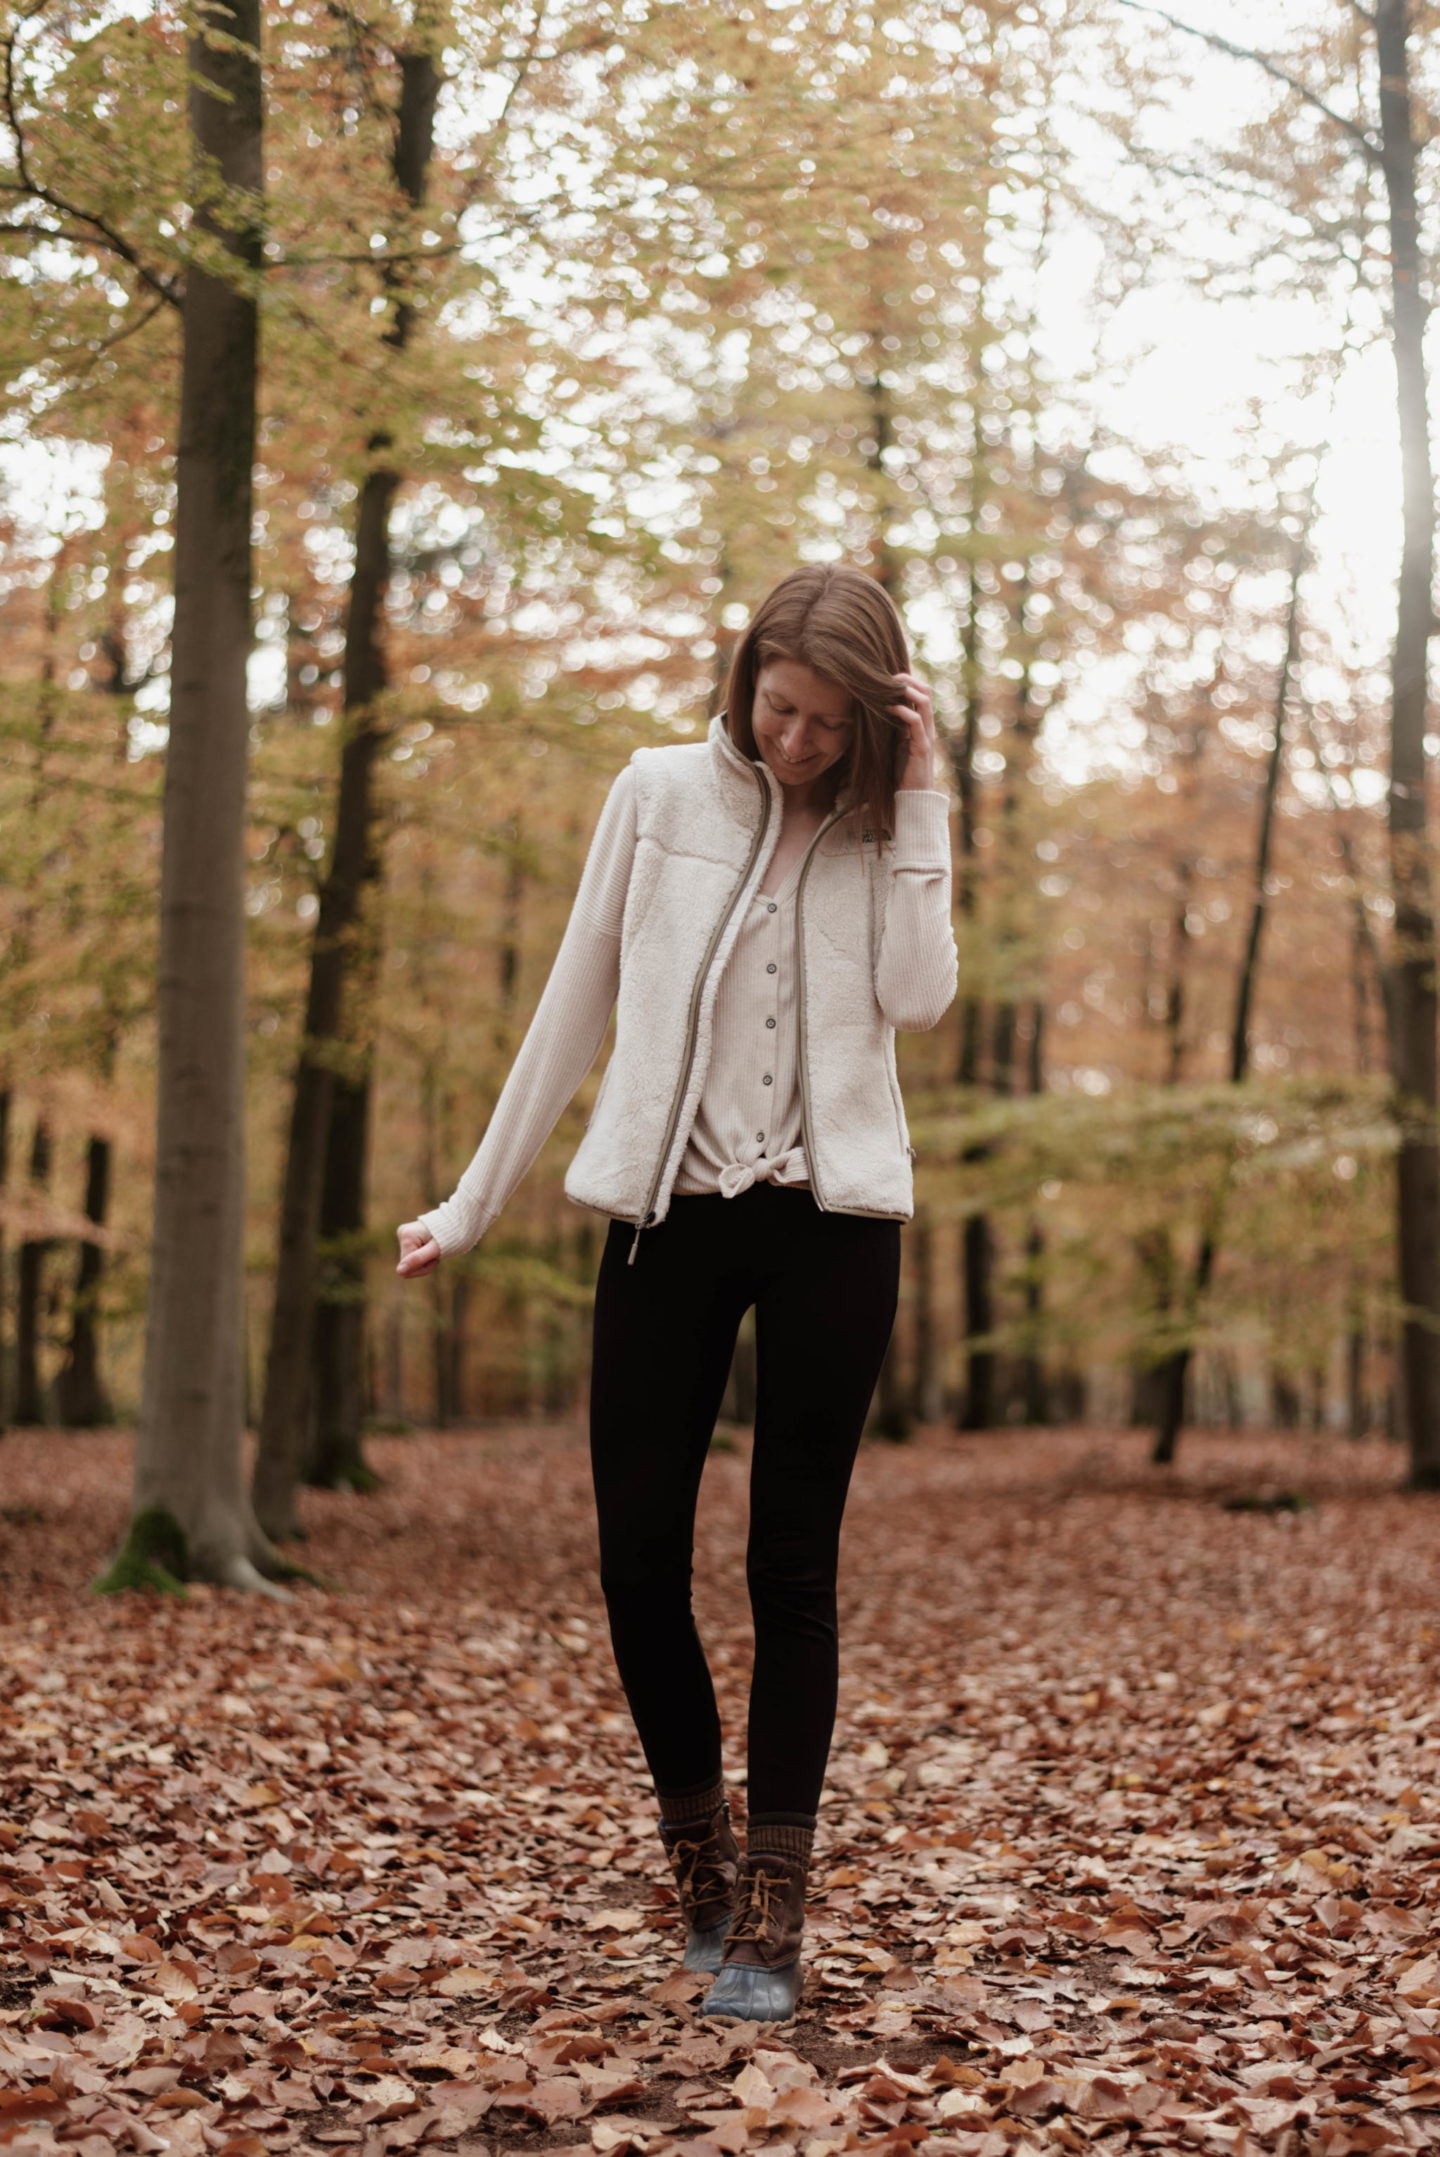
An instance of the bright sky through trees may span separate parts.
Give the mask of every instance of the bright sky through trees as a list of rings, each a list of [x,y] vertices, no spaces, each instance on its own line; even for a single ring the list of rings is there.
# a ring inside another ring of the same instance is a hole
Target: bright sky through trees
[[[1143,274],[1117,276],[1112,247],[1092,216],[1063,207],[1038,256],[1029,244],[1010,278],[1028,282],[1040,360],[1058,393],[1049,424],[1097,425],[1123,446],[1101,464],[1124,473],[1125,451],[1171,451],[1198,496],[1231,506],[1254,498],[1256,459],[1282,446],[1325,445],[1309,587],[1312,606],[1358,664],[1384,666],[1398,557],[1399,481],[1391,363],[1372,296],[1358,298],[1348,327],[1339,306],[1284,288],[1272,270],[1241,290],[1254,230],[1232,228],[1233,204],[1190,188],[1182,223],[1148,242]],[[1121,97],[1106,90],[1108,37],[1144,42],[1164,26],[1139,14],[1107,18],[1082,54],[1069,108],[1049,115],[1069,165],[1068,182],[1089,208],[1119,220],[1146,198],[1144,168],[1094,117]],[[1258,69],[1186,38],[1174,45],[1190,74],[1138,130],[1140,142],[1184,167],[1193,142],[1216,149],[1264,110],[1271,85]],[[1099,663],[1073,687],[1043,733],[1040,755],[1071,784],[1103,768],[1129,768],[1139,737],[1125,710],[1131,683],[1121,665]],[[0,445],[0,466],[15,513],[53,543],[64,526],[98,519],[105,456],[93,448],[11,440]],[[558,158],[536,135],[535,205],[583,205],[586,187],[571,148]],[[1234,0],[1194,0],[1174,17],[1242,43],[1258,35],[1253,10]],[[442,132],[462,138],[474,114],[496,106],[497,85],[472,78],[442,104]],[[519,311],[542,320],[554,298],[517,252],[503,276]],[[937,663],[954,657],[953,627],[943,610],[919,604],[914,615]],[[253,663],[253,697],[264,706],[279,692],[281,654],[260,644]],[[676,488],[655,485],[645,503],[655,530],[663,530],[682,497]],[[1306,381],[1307,364],[1348,337],[1352,348],[1340,370]],[[1314,20],[1315,8],[1297,0],[1267,12],[1264,34],[1275,38],[1284,20]],[[139,706],[164,714],[164,678],[145,684]],[[654,396],[683,404],[683,390],[663,376],[658,352]],[[1260,226],[1281,227],[1279,209],[1254,200],[1246,206]],[[1033,209],[1019,192],[1004,199],[1023,233]],[[1201,267],[1229,261],[1230,276],[1201,275]],[[145,728],[138,742],[158,747],[164,732]],[[1379,775],[1360,773],[1359,785],[1379,791]],[[471,238],[471,249],[493,244],[489,231]],[[631,351],[646,340],[642,323],[633,328]]]

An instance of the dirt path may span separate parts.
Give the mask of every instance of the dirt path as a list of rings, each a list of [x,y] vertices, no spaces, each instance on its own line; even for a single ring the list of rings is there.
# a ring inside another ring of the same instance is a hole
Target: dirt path
[[[374,1499],[314,1498],[306,1560],[336,1585],[280,1608],[223,1595],[94,1602],[83,1591],[123,1524],[129,1454],[123,1439],[11,1434],[0,1446],[0,1944],[0,2144],[223,2156],[353,2145],[361,2157],[411,2145],[817,2156],[882,2145],[987,2157],[1060,2148],[1311,2152],[1431,2147],[1440,2139],[1439,1499],[1399,1496],[1397,1452],[1334,1441],[1188,1439],[1180,1473],[1159,1480],[1129,1433],[949,1435],[864,1452],[846,1533],[842,1713],[819,1841],[803,2013],[781,2031],[706,2026],[682,1973],[636,1746],[612,1675],[595,1581],[584,1450],[577,1433],[551,1429],[377,1441],[387,1488]],[[696,1594],[730,1732],[744,1727],[744,1439],[709,1466]],[[1301,1510],[1227,1510],[1257,1496]]]

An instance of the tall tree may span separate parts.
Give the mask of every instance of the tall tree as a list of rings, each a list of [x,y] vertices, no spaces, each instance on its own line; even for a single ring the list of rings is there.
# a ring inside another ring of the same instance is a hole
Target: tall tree
[[[41,1425],[45,1420],[45,1406],[40,1364],[45,1260],[50,1247],[49,1238],[31,1233],[20,1243],[18,1255],[16,1305],[14,1420],[19,1425]],[[31,1196],[44,1200],[51,1172],[52,1138],[50,1127],[42,1110],[35,1120],[29,1162]]]
[[[361,1450],[364,1395],[364,1224],[370,1109],[370,999],[375,972],[373,897],[381,866],[375,828],[374,767],[385,733],[377,704],[388,683],[382,621],[391,572],[390,518],[400,479],[392,433],[377,427],[368,444],[369,466],[360,489],[344,658],[344,734],[332,849],[320,893],[303,1039],[296,1071],[283,1193],[274,1307],[254,1487],[257,1514],[273,1537],[296,1533],[295,1496],[305,1463],[308,1405],[316,1404],[312,1479],[330,1485],[366,1479]],[[441,75],[434,50],[400,52],[392,157],[395,182],[413,212],[425,201]],[[385,345],[401,353],[410,340],[415,309],[393,283]],[[322,1235],[328,1244],[325,1287],[317,1305],[317,1247]]]
[[[1430,638],[1436,626],[1433,597],[1435,510],[1424,343],[1427,317],[1417,216],[1417,141],[1410,82],[1410,27],[1407,0],[1377,0],[1374,17],[1379,75],[1380,153],[1387,199],[1391,273],[1391,331],[1397,383],[1403,488],[1403,533],[1396,630],[1392,652],[1389,823],[1395,917],[1387,1009],[1391,1072],[1401,1133],[1396,1163],[1399,1281],[1403,1306],[1402,1357],[1404,1420],[1414,1486],[1440,1489],[1440,1089],[1437,1056],[1436,922],[1427,824],[1426,721]]]
[[[971,409],[972,445],[967,543],[962,557],[965,577],[961,631],[963,705],[961,726],[951,738],[951,753],[959,803],[957,899],[962,925],[973,945],[979,908],[979,796],[977,772],[984,679],[980,553],[988,471],[982,412],[981,352],[978,348],[972,370]],[[995,1378],[993,1284],[994,1233],[989,1212],[979,1207],[965,1211],[962,1229],[962,1329],[965,1375],[957,1407],[957,1426],[969,1430],[991,1428],[995,1417]],[[982,1005],[977,985],[966,983],[961,993],[958,1083],[967,1090],[978,1089],[981,1076]],[[985,1147],[970,1146],[963,1157],[971,1167],[984,1161]],[[976,314],[982,338],[986,329],[982,308]]]
[[[70,1331],[65,1362],[56,1376],[54,1392],[57,1421],[69,1428],[90,1428],[110,1422],[112,1412],[100,1365],[98,1310],[105,1249],[97,1236],[81,1238],[72,1298]],[[87,1140],[84,1203],[84,1217],[99,1230],[105,1225],[109,1199],[111,1171],[111,1141],[104,1134],[92,1132]]]
[[[110,1588],[189,1575],[247,1588],[267,1588],[258,1565],[273,1565],[273,1552],[257,1528],[244,1487],[242,1331],[244,1196],[244,847],[249,721],[246,680],[251,641],[251,534],[258,344],[257,278],[262,258],[262,101],[259,0],[205,0],[189,42],[194,258],[185,279],[177,474],[170,722],[164,791],[158,1013],[157,1149],[151,1279],[129,1538],[100,1585]]]

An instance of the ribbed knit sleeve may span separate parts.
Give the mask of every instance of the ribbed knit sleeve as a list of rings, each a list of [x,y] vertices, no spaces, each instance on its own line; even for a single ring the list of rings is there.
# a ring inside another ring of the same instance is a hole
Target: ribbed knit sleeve
[[[899,1031],[923,1031],[935,1026],[953,1001],[958,983],[958,958],[951,919],[952,883],[948,795],[933,790],[903,789],[896,794],[896,825],[893,842],[885,856],[891,881],[876,972],[876,997],[889,1023]]]
[[[448,1257],[470,1250],[497,1216],[535,1158],[596,1058],[618,990],[621,929],[636,840],[634,773],[627,767],[612,787],[594,837],[566,932],[539,1004],[480,1145],[450,1199],[419,1218]]]

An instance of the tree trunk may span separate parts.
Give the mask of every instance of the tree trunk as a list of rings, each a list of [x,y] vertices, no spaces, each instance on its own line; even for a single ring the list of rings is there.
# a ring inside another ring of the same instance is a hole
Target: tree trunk
[[[1358,1294],[1353,1297],[1349,1313],[1346,1340],[1346,1385],[1348,1434],[1352,1440],[1362,1440],[1368,1433],[1369,1419],[1366,1395],[1366,1333],[1363,1305]]]
[[[958,734],[950,736],[951,760],[958,798],[956,901],[964,928],[973,931],[978,905],[976,842],[978,803],[975,759],[978,750],[981,713],[980,590],[973,560],[968,565],[966,608],[961,628],[964,693],[964,719]],[[960,1030],[957,1080],[960,1087],[972,1087],[978,1082],[981,1016],[978,999],[969,993],[960,1000],[959,1018]],[[970,518],[978,540],[978,502],[973,503]],[[977,417],[975,434],[976,470],[981,439]]]
[[[1185,1048],[1185,998],[1188,949],[1192,933],[1189,926],[1190,898],[1194,867],[1192,859],[1186,854],[1177,866],[1177,893],[1171,928],[1171,964],[1165,1004],[1166,1064],[1164,1084],[1175,1086],[1182,1080]]]
[[[1027,1228],[1025,1285],[1026,1345],[1023,1361],[1024,1410],[1026,1422],[1033,1427],[1047,1423],[1051,1414],[1044,1351],[1044,1291],[1046,1244],[1040,1216],[1032,1214]],[[1029,1090],[1033,1098],[1044,1090],[1044,1046],[1045,1004],[1038,996],[1032,1005],[1032,1027],[1029,1044]]]
[[[1301,582],[1305,570],[1318,481],[1317,470],[1292,558],[1285,645],[1273,708],[1272,741],[1267,763],[1257,838],[1251,913],[1238,982],[1231,1043],[1229,1080],[1237,1086],[1246,1081],[1249,1065],[1249,1023],[1268,908],[1268,891],[1276,804],[1284,760],[1286,719],[1299,646],[1299,607]]]
[[[951,751],[959,803],[957,904],[964,924],[972,928],[977,914],[976,829],[978,806],[975,766],[980,714],[980,591],[973,560],[969,565],[966,615],[962,627],[965,691],[964,723]],[[989,1348],[972,1345],[993,1330],[990,1224],[985,1214],[967,1215],[963,1225],[963,1298],[962,1337],[965,1343],[965,1371],[956,1420],[961,1429],[990,1428],[994,1419],[994,1357]],[[978,999],[968,995],[961,1000],[958,1084],[973,1089],[979,1082],[981,1011]],[[963,1161],[973,1164],[986,1159],[986,1148],[966,1149]],[[977,462],[981,440],[977,415],[975,435]],[[977,530],[978,503],[972,501],[972,524]]]
[[[1272,1373],[1271,1387],[1272,1393],[1272,1415],[1276,1427],[1285,1430],[1294,1430],[1300,1422],[1300,1405],[1299,1396],[1293,1381],[1288,1373],[1275,1369]]]
[[[1048,1394],[1043,1356],[1040,1345],[1043,1333],[1043,1278],[1045,1242],[1038,1218],[1032,1216],[1027,1226],[1025,1246],[1025,1287],[1026,1345],[1022,1363],[1024,1421],[1032,1427],[1048,1422]]]
[[[251,641],[251,509],[258,329],[254,281],[261,260],[262,106],[259,0],[210,0],[203,30],[191,39],[189,116],[196,164],[196,223],[221,241],[235,265],[224,278],[192,264],[185,285],[177,484],[171,710],[164,793],[158,1008],[157,1139],[151,1284],[129,1540],[100,1586],[176,1585],[180,1573],[255,1589],[265,1585],[256,1565],[276,1562],[254,1520],[243,1482],[242,1306],[244,1203],[244,851],[249,723],[245,677]]]
[[[67,1360],[55,1383],[56,1420],[68,1428],[94,1428],[112,1421],[112,1408],[100,1374],[97,1309],[104,1262],[103,1246],[97,1241],[87,1239],[80,1243]],[[108,1139],[92,1134],[88,1146],[84,1209],[87,1220],[102,1228],[107,1218],[112,1153]]]
[[[392,1291],[389,1304],[386,1337],[385,1370],[387,1395],[384,1412],[390,1424],[397,1428],[408,1423],[406,1407],[404,1339],[404,1304],[402,1298]]]
[[[911,1409],[914,1421],[922,1425],[937,1422],[942,1414],[942,1391],[935,1309],[935,1275],[934,1228],[928,1209],[922,1204],[916,1211],[909,1236],[913,1261],[914,1310],[914,1362]]]
[[[431,1276],[435,1283],[434,1372],[437,1429],[449,1428],[464,1419],[464,1367],[470,1283],[463,1271],[445,1276]]]
[[[1238,977],[1230,1047],[1230,1083],[1243,1085],[1249,1068],[1249,1026],[1268,911],[1269,881],[1276,805],[1285,752],[1285,731],[1292,683],[1299,651],[1300,589],[1306,566],[1318,484],[1318,464],[1292,551],[1285,643],[1272,713],[1272,739],[1266,767],[1257,834],[1250,919]],[[1194,1344],[1187,1338],[1159,1368],[1160,1405],[1151,1460],[1157,1465],[1173,1464],[1185,1415],[1186,1381]],[[1185,1322],[1192,1327],[1208,1292],[1217,1254],[1220,1222],[1226,1194],[1222,1184],[1205,1223],[1185,1301]]]
[[[1195,869],[1194,858],[1186,851],[1175,864],[1175,895],[1171,914],[1164,1017],[1165,1058],[1163,1084],[1179,1086],[1184,1075],[1187,977],[1193,933],[1190,927],[1190,905]],[[1133,1240],[1139,1278],[1148,1285],[1146,1315],[1165,1319],[1173,1302],[1177,1266],[1169,1224],[1160,1223],[1144,1230]],[[1153,1361],[1143,1350],[1133,1369],[1131,1421],[1135,1427],[1164,1424],[1170,1394],[1165,1360]],[[1206,741],[1204,727],[1197,723],[1191,727],[1185,753],[1187,796],[1192,798]],[[1223,670],[1217,666],[1209,691],[1217,686]]]
[[[26,1426],[42,1425],[46,1420],[40,1361],[45,1258],[50,1245],[46,1239],[27,1237],[18,1248],[14,1422]],[[51,1167],[51,1133],[42,1114],[34,1126],[29,1168],[31,1190],[43,1193],[48,1184]]]
[[[376,1480],[363,1464],[364,1370],[364,1257],[359,1245],[365,1214],[366,1133],[369,1121],[369,994],[374,980],[376,927],[371,906],[380,867],[374,827],[373,773],[382,738],[374,708],[387,683],[381,624],[390,575],[389,519],[400,475],[387,464],[390,435],[377,431],[369,443],[373,464],[360,494],[344,659],[345,727],[331,856],[321,889],[302,1046],[295,1079],[282,1202],[276,1285],[254,1487],[256,1510],[270,1535],[296,1534],[295,1498],[306,1463],[307,1403],[313,1395],[319,1407],[308,1479],[369,1489]],[[394,176],[413,206],[424,201],[441,76],[430,53],[401,55],[401,94],[393,157]],[[384,341],[398,351],[408,343],[413,313],[398,300]],[[340,1299],[331,1313],[317,1308],[319,1240],[329,1241],[328,1292]]]
[[[365,1262],[363,1210],[370,1101],[369,1086],[339,1080],[334,1089],[322,1200],[319,1282],[315,1317],[313,1450],[306,1466],[306,1480],[314,1487],[366,1492],[379,1486],[379,1479],[363,1460],[365,1385],[364,1328]]]
[[[959,1425],[964,1430],[992,1429],[995,1421],[995,1355],[987,1340],[993,1328],[992,1274],[993,1252],[989,1219],[983,1212],[966,1216],[963,1228],[964,1327],[966,1346],[966,1381]]]
[[[992,1305],[989,1301],[989,1222],[984,1214],[967,1214],[961,1234],[961,1270],[965,1270],[961,1294],[961,1337],[966,1345],[966,1375],[959,1391],[959,1412],[955,1418],[961,1430],[988,1430],[994,1420],[994,1358],[988,1349],[971,1346],[992,1329]],[[959,793],[959,916],[969,926],[977,913],[977,891],[974,887],[974,749],[979,741],[979,594],[973,568],[970,574],[970,614],[966,623],[966,721],[955,746],[955,784]],[[959,1008],[959,1067],[956,1074],[960,1087],[977,1087],[981,1073],[981,1006],[977,997],[964,997]],[[986,1158],[984,1145],[975,1145],[960,1156],[970,1164]]]
[[[1155,1465],[1171,1465],[1176,1457],[1179,1435],[1185,1420],[1187,1378],[1193,1353],[1193,1344],[1187,1341],[1158,1368],[1156,1384],[1160,1404],[1151,1459]],[[1202,1236],[1189,1289],[1190,1314],[1192,1319],[1209,1288],[1215,1257],[1215,1243],[1208,1230]]]
[[[1433,627],[1434,508],[1424,349],[1426,315],[1416,213],[1416,157],[1409,80],[1407,0],[1377,0],[1375,11],[1380,81],[1381,146],[1390,231],[1392,332],[1403,478],[1403,541],[1392,674],[1389,812],[1390,858],[1395,910],[1388,1005],[1390,1066],[1399,1130],[1396,1177],[1399,1283],[1403,1311],[1400,1380],[1413,1487],[1440,1488],[1440,1151],[1437,1147],[1437,1002],[1434,910],[1427,833],[1425,730],[1428,687],[1428,641]]]

